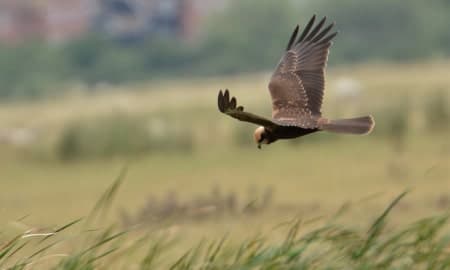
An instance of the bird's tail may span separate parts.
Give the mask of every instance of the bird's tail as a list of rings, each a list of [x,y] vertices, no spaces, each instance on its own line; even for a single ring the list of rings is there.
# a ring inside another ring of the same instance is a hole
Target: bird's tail
[[[355,134],[369,134],[373,129],[375,125],[375,122],[373,117],[369,115],[369,116],[360,117],[348,119],[344,119],[330,120],[324,119],[321,122],[320,129],[327,131],[338,133]]]

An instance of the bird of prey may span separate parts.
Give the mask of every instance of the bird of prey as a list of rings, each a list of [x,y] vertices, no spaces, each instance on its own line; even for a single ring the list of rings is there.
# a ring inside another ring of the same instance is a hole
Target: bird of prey
[[[326,16],[315,25],[316,16],[314,15],[299,36],[299,25],[295,29],[289,41],[285,52],[271,78],[268,86],[272,101],[272,120],[244,111],[244,106],[238,106],[236,98],[231,96],[228,90],[220,91],[218,97],[218,107],[221,112],[239,120],[259,125],[254,132],[254,137],[259,149],[262,144],[270,144],[280,139],[290,139],[321,131],[352,134],[367,134],[371,132],[375,124],[372,116],[368,116],[346,119],[330,120],[322,116],[321,109],[325,83],[324,77],[329,51],[332,44],[332,39],[336,36],[337,32],[329,34],[335,23],[325,26]]]

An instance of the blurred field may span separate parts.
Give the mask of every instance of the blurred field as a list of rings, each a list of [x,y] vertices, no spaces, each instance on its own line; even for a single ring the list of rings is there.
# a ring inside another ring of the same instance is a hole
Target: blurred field
[[[270,101],[266,86],[270,74],[250,75],[202,80],[164,81],[120,87],[112,94],[86,94],[81,86],[72,86],[71,94],[65,97],[27,103],[9,103],[0,105],[0,128],[25,127],[35,131],[37,140],[27,146],[0,145],[0,230],[9,234],[31,227],[55,226],[86,215],[100,194],[117,176],[124,166],[128,166],[128,173],[112,210],[111,220],[120,223],[120,209],[135,215],[151,195],[164,199],[170,191],[175,191],[178,200],[188,200],[200,194],[210,194],[213,187],[218,187],[224,192],[234,192],[238,198],[248,198],[261,193],[267,187],[274,188],[274,202],[262,214],[253,216],[240,215],[195,221],[165,221],[165,226],[176,226],[176,233],[187,242],[187,246],[205,237],[219,237],[229,230],[234,239],[268,229],[295,217],[309,219],[332,215],[347,203],[351,208],[344,218],[345,222],[357,227],[369,224],[384,208],[391,199],[408,188],[411,192],[394,211],[392,224],[404,224],[418,218],[448,212],[450,208],[450,146],[448,122],[442,122],[443,129],[431,129],[426,114],[433,96],[450,92],[449,63],[423,63],[404,65],[391,65],[379,64],[330,68],[324,105],[326,115],[332,117],[354,116],[373,113],[377,122],[374,133],[369,136],[357,137],[321,134],[314,137],[304,137],[295,142],[280,142],[258,150],[252,141],[253,128],[219,114],[216,108],[216,96],[219,89],[228,88],[249,111],[270,116]],[[149,132],[161,133],[161,143],[177,144],[174,148],[159,148],[151,145],[148,151],[137,154],[102,157],[82,157],[67,161],[58,158],[58,141],[68,124],[94,121],[90,125],[99,125],[106,119],[119,122],[126,118],[148,126]],[[186,147],[178,152],[178,141],[189,137]],[[173,140],[164,141],[172,133],[179,134]],[[112,86],[98,85],[99,88]],[[348,88],[357,90],[348,92]],[[25,216],[21,222],[15,222]]]

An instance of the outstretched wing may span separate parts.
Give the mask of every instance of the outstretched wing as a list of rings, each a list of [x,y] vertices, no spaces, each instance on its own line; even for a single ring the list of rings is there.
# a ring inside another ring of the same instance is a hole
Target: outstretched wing
[[[318,126],[317,121],[321,116],[321,111],[324,89],[324,78],[326,63],[328,58],[329,50],[332,44],[331,40],[337,35],[337,32],[327,35],[334,25],[333,23],[324,28],[326,16],[314,27],[315,14],[309,22],[302,33],[299,38],[299,26],[296,27],[289,41],[286,51],[274,73],[269,84],[269,90],[271,94],[273,111],[272,116],[276,123],[282,125],[292,125],[307,128],[315,128]]]
[[[237,101],[235,97],[230,97],[229,91],[227,90],[223,93],[221,89],[218,96],[218,107],[221,112],[241,121],[249,122],[255,124],[268,127],[276,125],[270,120],[250,113],[244,111],[244,106],[237,106]]]

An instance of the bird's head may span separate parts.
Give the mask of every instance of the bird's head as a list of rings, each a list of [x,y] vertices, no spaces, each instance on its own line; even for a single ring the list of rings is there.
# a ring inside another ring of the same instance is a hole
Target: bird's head
[[[268,133],[264,127],[263,126],[259,126],[254,132],[254,139],[257,144],[258,148],[261,149],[261,144],[269,144],[270,142],[268,137]]]

